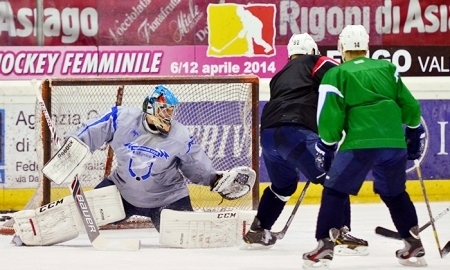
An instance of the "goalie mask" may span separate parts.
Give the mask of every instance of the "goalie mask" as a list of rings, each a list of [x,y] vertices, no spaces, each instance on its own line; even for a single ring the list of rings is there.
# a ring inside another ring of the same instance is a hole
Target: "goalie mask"
[[[152,93],[146,97],[143,103],[143,111],[146,115],[146,121],[149,125],[152,132],[152,125],[156,126],[155,127],[161,134],[166,135],[169,133],[172,119],[174,119],[175,113],[176,108],[178,104],[178,99],[169,89],[161,85],[156,87]]]

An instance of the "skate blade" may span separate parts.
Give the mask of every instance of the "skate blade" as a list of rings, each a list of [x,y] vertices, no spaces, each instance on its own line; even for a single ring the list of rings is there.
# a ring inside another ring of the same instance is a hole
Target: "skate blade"
[[[304,262],[302,268],[302,269],[307,270],[326,270],[330,269],[330,264],[331,260],[325,259],[319,259],[317,262],[309,260],[304,260]]]
[[[427,265],[426,261],[425,261],[424,257],[412,257],[408,259],[399,259],[399,263],[402,265],[412,267],[426,267]]]
[[[23,246],[25,245],[22,241],[18,235],[14,235],[12,240],[11,243],[12,245],[19,246]]]
[[[273,245],[264,245],[255,243],[253,244],[249,244],[245,242],[244,242],[240,245],[239,249],[242,250],[265,250],[269,249],[273,247]]]
[[[340,256],[366,256],[370,253],[369,252],[368,246],[358,246],[354,248],[349,248],[348,245],[336,245],[334,248],[334,254],[336,254]]]

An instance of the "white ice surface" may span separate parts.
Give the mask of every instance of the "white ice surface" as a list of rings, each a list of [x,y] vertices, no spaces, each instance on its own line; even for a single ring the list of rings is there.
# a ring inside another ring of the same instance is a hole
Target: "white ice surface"
[[[47,247],[17,247],[10,244],[11,236],[0,236],[0,261],[1,269],[16,270],[28,269],[39,270],[56,270],[89,269],[97,270],[152,269],[163,270],[167,269],[198,270],[202,269],[215,270],[251,270],[302,269],[302,254],[316,248],[316,242],[314,238],[315,225],[319,205],[302,205],[284,239],[278,241],[272,249],[264,250],[241,250],[237,247],[209,249],[183,249],[165,248],[159,244],[159,236],[155,229],[122,230],[114,231],[102,231],[104,237],[114,239],[140,239],[142,243],[141,250],[136,252],[104,251],[96,250],[91,246],[86,234],[82,234],[77,238],[59,245]],[[374,232],[375,226],[383,226],[389,228],[394,228],[386,207],[382,204],[353,204],[352,209],[352,235],[369,241],[370,254],[365,257],[335,257],[331,264],[332,269],[344,269],[348,270],[359,269],[416,269],[400,265],[394,255],[396,250],[403,247],[403,242],[377,236]],[[426,251],[427,269],[450,269],[450,255],[441,260],[431,226],[421,233]],[[450,240],[450,213],[436,221],[436,225],[441,247]],[[293,206],[287,206],[274,227],[273,232],[281,230],[292,210]],[[424,203],[416,203],[419,219],[419,226],[429,221],[428,213]],[[433,215],[436,216],[449,206],[450,202],[432,202]]]

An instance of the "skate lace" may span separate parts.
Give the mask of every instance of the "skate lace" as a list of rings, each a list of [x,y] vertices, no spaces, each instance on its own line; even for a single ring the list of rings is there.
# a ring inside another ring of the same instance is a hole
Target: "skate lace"
[[[367,245],[367,242],[363,239],[362,239],[355,237],[349,233],[350,231],[348,227],[346,226],[345,226],[341,228],[341,233],[339,237],[338,238],[338,242],[342,242],[343,243],[348,242],[352,242],[353,244],[366,245]]]

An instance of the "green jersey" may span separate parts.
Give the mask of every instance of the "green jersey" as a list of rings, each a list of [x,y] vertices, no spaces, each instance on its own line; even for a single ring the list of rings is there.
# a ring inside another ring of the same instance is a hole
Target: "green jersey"
[[[419,102],[414,98],[408,88],[403,84],[395,65],[385,60],[378,60],[362,57],[351,60],[329,70],[322,79],[319,89],[319,97],[317,117],[319,135],[324,142],[331,143],[339,142],[345,131],[345,137],[339,150],[375,148],[406,148],[403,124],[413,127],[420,125],[421,110]]]

